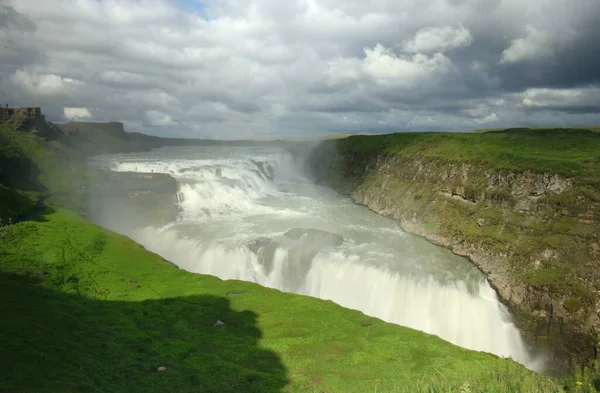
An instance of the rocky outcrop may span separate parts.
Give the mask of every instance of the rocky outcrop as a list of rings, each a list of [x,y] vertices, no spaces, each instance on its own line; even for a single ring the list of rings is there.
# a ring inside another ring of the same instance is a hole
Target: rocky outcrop
[[[290,278],[305,277],[311,268],[313,260],[319,252],[340,246],[343,242],[344,238],[337,234],[321,230],[309,228],[292,228],[282,235],[272,239],[264,237],[258,238],[247,244],[247,248],[257,256],[257,260],[268,275],[274,270],[275,256],[278,248],[287,251],[287,256],[285,265],[281,267],[281,276]],[[291,280],[287,285],[291,285],[290,290],[300,290],[301,286],[301,281]]]
[[[11,108],[6,107],[4,108],[0,108],[0,123],[10,123],[16,130],[31,133],[47,139],[59,139],[61,135],[60,131],[51,123],[47,122],[39,107],[33,107]]]
[[[600,248],[598,241],[600,230],[600,191],[593,185],[581,183],[554,173],[502,170],[489,165],[414,156],[383,154],[359,157],[331,151],[331,144],[325,144],[317,149],[310,160],[313,172],[320,181],[351,196],[353,200],[380,214],[396,219],[406,231],[416,234],[468,258],[486,274],[489,281],[506,304],[519,315],[521,325],[537,343],[546,342],[555,349],[582,359],[596,357],[600,328]]]
[[[27,119],[36,118],[43,118],[40,107],[30,107],[16,108],[0,107],[0,123],[11,121],[16,126],[15,128],[19,129],[23,121]]]

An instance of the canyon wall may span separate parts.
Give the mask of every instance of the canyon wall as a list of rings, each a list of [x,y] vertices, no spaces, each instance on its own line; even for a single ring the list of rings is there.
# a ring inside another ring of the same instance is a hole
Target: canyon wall
[[[524,169],[505,169],[488,162],[458,158],[448,158],[412,152],[411,142],[394,151],[388,147],[364,147],[371,140],[355,137],[337,141],[326,141],[313,150],[308,163],[317,180],[348,195],[355,201],[378,213],[398,220],[403,229],[469,258],[487,277],[502,299],[520,319],[519,324],[533,340],[580,359],[598,358],[600,323],[600,250],[598,238],[600,231],[600,193],[597,185],[556,173]]]

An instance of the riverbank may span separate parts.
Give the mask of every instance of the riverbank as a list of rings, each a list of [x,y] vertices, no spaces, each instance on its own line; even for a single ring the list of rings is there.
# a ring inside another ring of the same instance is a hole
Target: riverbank
[[[335,141],[325,141],[314,150],[309,163],[318,179],[378,213],[398,220],[403,228],[469,258],[484,272],[503,300],[521,316],[520,324],[530,334],[530,338],[581,360],[598,358],[598,333],[600,326],[600,288],[598,243],[600,203],[598,152],[600,148],[600,134],[585,130],[536,130],[520,129],[474,134],[396,134],[380,136],[355,136]]]

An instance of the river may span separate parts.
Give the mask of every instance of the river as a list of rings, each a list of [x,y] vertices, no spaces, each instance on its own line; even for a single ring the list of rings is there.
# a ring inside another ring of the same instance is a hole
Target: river
[[[175,221],[163,227],[128,228],[109,228],[126,234],[147,248],[191,272],[214,275],[222,279],[236,279],[254,282],[264,286],[325,299],[383,320],[433,334],[459,346],[511,358],[536,371],[543,367],[543,362],[530,354],[508,312],[481,272],[467,260],[425,240],[402,231],[395,221],[378,215],[325,187],[316,184],[301,171],[302,165],[289,153],[277,147],[210,146],[162,147],[151,152],[123,154],[95,157],[90,163],[117,171],[168,173],[177,179],[179,189],[177,199],[182,211]]]

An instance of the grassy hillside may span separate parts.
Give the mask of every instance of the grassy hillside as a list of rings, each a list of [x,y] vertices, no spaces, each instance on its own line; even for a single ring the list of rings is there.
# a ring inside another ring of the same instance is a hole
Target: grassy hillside
[[[0,203],[0,217],[4,217],[5,223],[8,215],[29,214],[39,199],[49,197],[51,202],[60,206],[68,207],[80,211],[83,207],[84,188],[94,174],[88,170],[82,157],[75,151],[57,141],[50,141],[26,132],[17,132],[11,124],[0,124],[0,195],[2,203]]]
[[[587,183],[600,185],[600,133],[584,129],[529,129],[523,128],[476,133],[401,133],[369,136],[361,135],[353,136],[337,141],[337,147],[341,152],[360,157],[389,153],[404,156],[419,156],[451,161],[469,162],[492,166],[499,169],[555,173],[570,177],[575,177]]]
[[[530,372],[514,362],[459,348],[436,337],[372,318],[326,301],[280,292],[253,284],[188,273],[181,270],[127,238],[91,224],[70,211],[59,208],[63,200],[70,203],[79,200],[77,186],[89,175],[64,146],[3,127],[0,133],[4,148],[0,152],[3,174],[15,154],[35,170],[20,173],[28,180],[21,183],[8,176],[0,188],[0,207],[26,211],[39,195],[64,195],[63,199],[50,200],[50,207],[34,210],[27,220],[0,230],[0,392],[315,392],[558,392],[567,391],[592,392],[600,382],[591,375],[574,375],[559,381]]]

